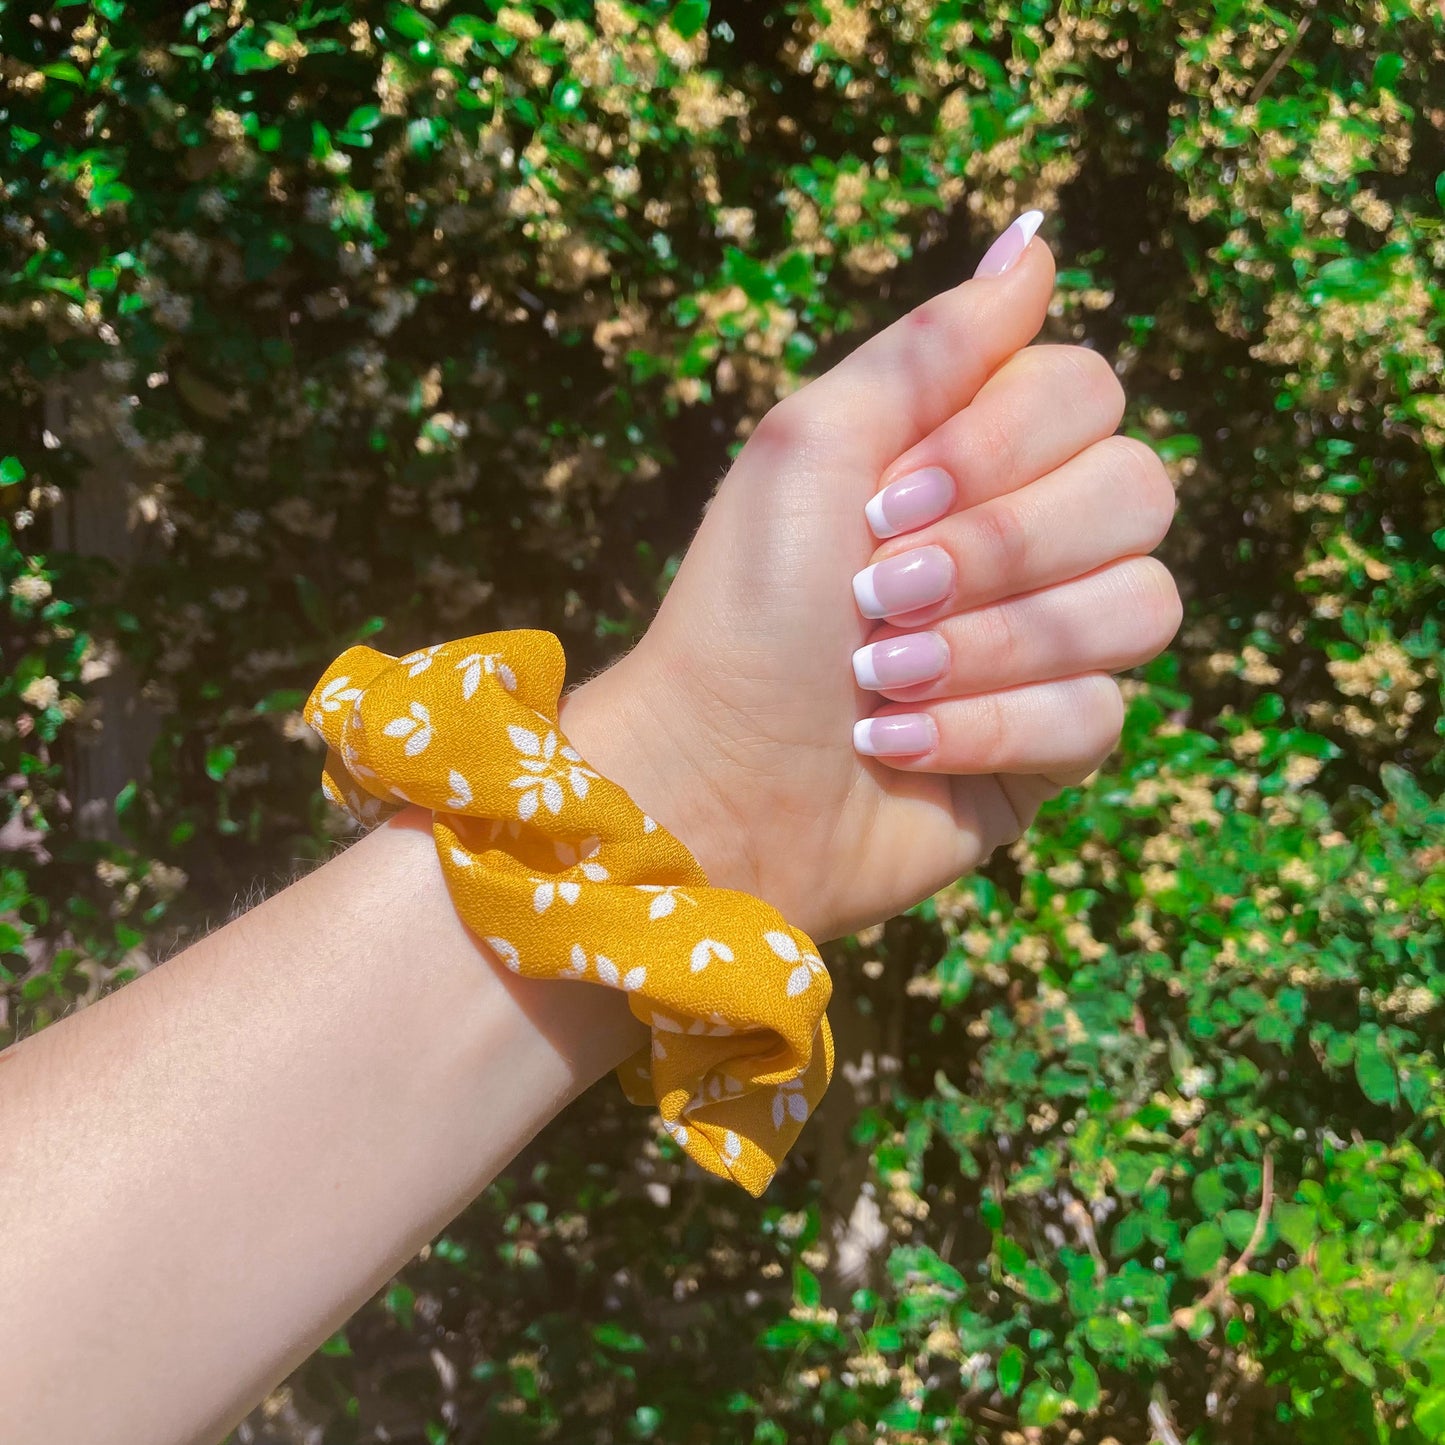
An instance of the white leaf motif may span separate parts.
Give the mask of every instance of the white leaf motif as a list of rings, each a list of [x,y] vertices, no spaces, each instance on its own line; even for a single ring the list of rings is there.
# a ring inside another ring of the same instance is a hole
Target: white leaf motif
[[[319,699],[319,704],[322,710],[328,712],[339,710],[343,702],[353,701],[361,696],[361,689],[349,687],[350,679],[349,674],[332,679],[323,690]]]
[[[451,770],[449,776],[449,783],[453,795],[447,800],[446,807],[454,809],[469,805],[473,800],[473,795],[471,787],[467,780],[456,770]]]
[[[790,972],[786,987],[786,995],[791,998],[807,990],[811,983],[813,975],[807,964],[803,963]]]
[[[646,973],[645,967],[637,966],[632,969],[623,977],[622,985],[625,990],[633,991],[641,987],[645,983]]]
[[[676,905],[675,896],[669,891],[664,891],[655,896],[649,908],[649,919],[656,920],[674,913]]]
[[[795,962],[800,959],[801,953],[795,940],[788,934],[778,931],[769,931],[764,933],[764,938],[774,953],[782,959],[789,962]]]
[[[520,959],[518,950],[515,945],[500,937],[489,936],[483,939],[512,972],[520,972]]]
[[[542,751],[541,740],[535,732],[517,725],[509,725],[507,730],[510,740],[518,752],[529,757],[538,757]]]
[[[705,969],[714,957],[724,962],[730,963],[734,961],[734,954],[730,947],[724,943],[715,940],[704,938],[691,950],[691,972],[697,972]]]

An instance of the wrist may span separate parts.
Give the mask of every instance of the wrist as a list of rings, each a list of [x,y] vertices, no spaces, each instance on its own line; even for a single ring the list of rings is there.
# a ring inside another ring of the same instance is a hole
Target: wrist
[[[686,704],[680,680],[670,678],[641,647],[564,697],[560,714],[561,730],[591,766],[624,788],[641,809],[680,840],[695,857],[714,886],[752,893],[760,892],[746,824],[715,786],[709,760],[694,754],[695,740],[687,734],[692,711]]]

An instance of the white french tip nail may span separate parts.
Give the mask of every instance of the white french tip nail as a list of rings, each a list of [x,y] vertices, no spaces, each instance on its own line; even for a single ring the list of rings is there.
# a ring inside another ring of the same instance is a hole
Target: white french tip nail
[[[1021,214],[1014,223],[1023,237],[1026,246],[1032,239],[1045,219],[1045,214],[1042,210],[1034,209]]]
[[[869,644],[856,650],[852,656],[852,666],[858,686],[867,690],[878,690],[881,685],[873,661],[873,645]]]
[[[855,751],[864,756],[875,756],[871,740],[872,718],[866,718],[855,723],[853,730],[853,744]]]
[[[865,506],[865,516],[874,535],[881,540],[890,538],[897,535],[899,529],[890,526],[885,516],[882,505],[882,491],[873,496]]]
[[[886,615],[887,608],[881,603],[874,585],[874,575],[879,564],[873,564],[858,572],[851,581],[856,603],[860,612],[865,618],[880,619]]]

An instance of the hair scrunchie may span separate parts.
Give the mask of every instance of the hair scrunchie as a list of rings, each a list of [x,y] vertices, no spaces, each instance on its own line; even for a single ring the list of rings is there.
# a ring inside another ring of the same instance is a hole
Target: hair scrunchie
[[[700,865],[678,839],[642,812],[623,789],[590,768],[560,732],[558,718],[565,664],[560,642],[545,631],[518,630],[484,634],[426,648],[397,659],[362,645],[347,650],[329,668],[306,702],[305,718],[329,746],[322,785],[327,796],[369,827],[410,803],[433,811],[433,835],[452,900],[462,920],[511,971],[532,978],[584,980],[624,991],[633,1014],[651,1029],[651,1044],[617,1070],[629,1100],[658,1108],[666,1131],[703,1168],[760,1195],[826,1089],[833,1065],[833,1044],[825,1013],[832,986],[813,942],[758,897],[710,886]]]

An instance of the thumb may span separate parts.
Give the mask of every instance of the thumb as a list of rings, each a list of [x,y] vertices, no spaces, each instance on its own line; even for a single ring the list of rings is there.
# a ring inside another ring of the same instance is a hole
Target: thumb
[[[1017,218],[990,247],[973,278],[928,300],[864,343],[834,368],[783,403],[782,408],[809,409],[810,432],[833,434],[853,465],[878,472],[968,404],[994,370],[1036,336],[1045,321],[1054,281],[1054,260],[1046,245],[1033,239],[1043,214],[1032,210]]]

